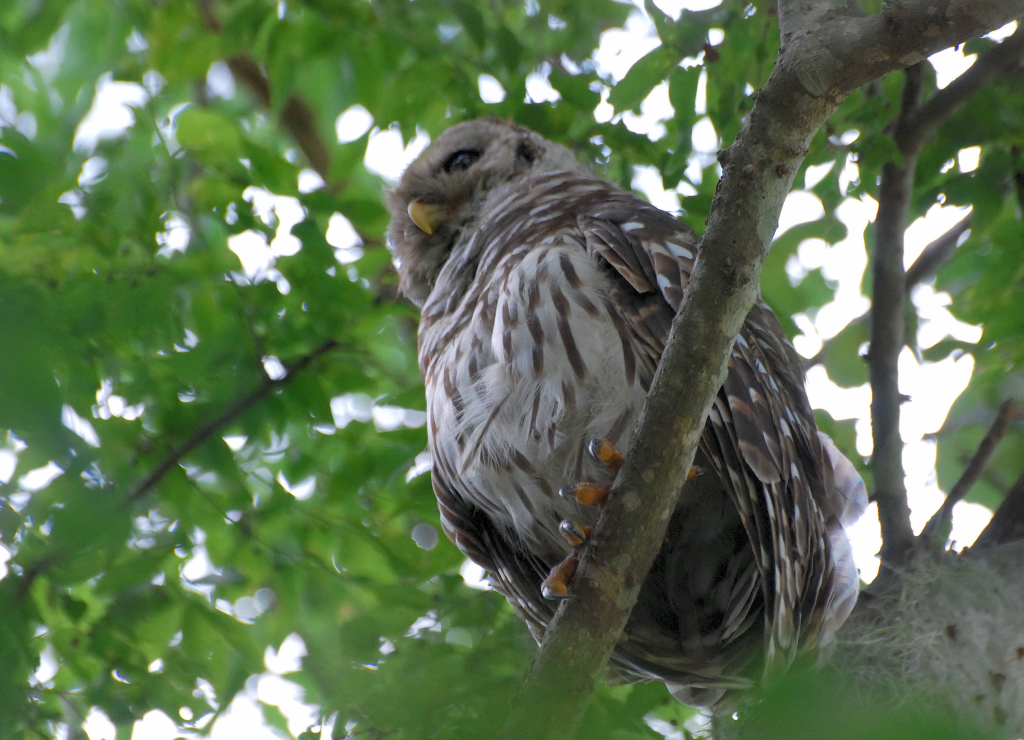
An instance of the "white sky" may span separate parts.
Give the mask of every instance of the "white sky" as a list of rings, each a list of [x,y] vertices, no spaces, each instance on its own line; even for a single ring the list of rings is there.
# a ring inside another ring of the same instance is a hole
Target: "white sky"
[[[917,532],[945,497],[935,481],[935,443],[925,438],[940,428],[950,407],[972,377],[973,361],[969,356],[922,364],[906,349],[899,361],[901,390],[912,398],[902,407],[901,432],[905,445],[903,459],[914,528]],[[867,258],[862,235],[878,205],[868,197],[846,200],[837,212],[850,234],[835,245],[808,239],[786,269],[794,280],[817,268],[837,284],[835,299],[811,317],[794,317],[803,334],[794,341],[798,351],[808,358],[870,305],[859,289]],[[267,649],[265,673],[252,677],[210,731],[217,740],[242,737],[258,740],[286,737],[262,721],[259,703],[279,706],[295,736],[317,721],[318,709],[302,702],[303,690],[284,676],[299,669],[306,647],[294,633],[277,650]],[[283,294],[291,287],[274,265],[277,257],[296,253],[302,246],[289,230],[305,216],[300,201],[251,186],[242,197],[256,215],[277,231],[270,242],[259,232],[248,231],[230,238],[229,247],[239,258],[238,282],[273,280]],[[89,155],[101,140],[121,136],[134,122],[133,106],[141,105],[163,85],[159,75],[150,72],[142,85],[115,81],[109,73],[98,79],[93,105],[76,132],[74,148]],[[338,117],[335,133],[339,142],[352,142],[371,130],[364,163],[368,169],[392,183],[430,142],[423,132],[406,144],[397,128],[379,128],[367,110],[357,104]],[[650,19],[640,9],[632,13],[623,28],[604,32],[594,57],[599,74],[611,82],[621,79],[632,64],[660,43]],[[842,389],[831,382],[820,365],[807,373],[808,394],[814,407],[826,410],[836,419],[856,419],[858,454],[870,455],[869,387]],[[921,316],[918,338],[923,346],[932,346],[946,336],[976,343],[981,329],[956,321],[948,311],[949,296],[922,285],[911,296]],[[374,404],[368,397],[345,395],[333,400],[335,427],[319,429],[327,434],[351,421],[372,422],[381,430],[422,425],[422,413]],[[936,205],[911,225],[906,234],[906,261],[909,265],[924,246],[964,215],[956,209]],[[850,532],[857,564],[865,581],[875,577],[880,539],[875,505]],[[663,84],[643,103],[640,115],[627,113],[620,118],[630,130],[658,139],[665,134],[662,122],[674,114]],[[694,188],[686,182],[667,192],[656,169],[637,167],[632,185],[660,207],[677,212]],[[693,130],[694,155],[686,172],[691,181],[718,174],[713,156],[720,143],[709,119],[703,118]],[[335,247],[338,266],[356,281],[359,275],[346,266],[361,256],[361,241],[340,212],[332,217],[326,239]],[[952,538],[960,548],[971,543],[992,515],[984,507],[960,502],[955,509]],[[824,215],[822,205],[813,193],[798,190],[788,196],[777,233]],[[190,235],[184,218],[169,212],[156,239],[167,259],[187,248]],[[154,710],[135,725],[131,740],[170,740],[181,735],[169,717]],[[976,56],[949,49],[931,57],[940,88],[971,66]],[[144,412],[144,406],[132,407],[105,386],[98,391],[94,416],[135,418]],[[0,88],[0,126],[11,124],[30,137],[35,135],[35,118],[15,110],[9,91]],[[48,49],[30,60],[50,80],[60,66],[66,33],[56,34]],[[528,77],[528,99],[544,105],[560,98],[547,81],[548,69],[543,67]],[[90,740],[115,740],[115,727],[103,713],[93,709],[83,726]],[[207,80],[213,95],[230,99],[235,93],[235,84],[225,64],[212,66]],[[182,575],[193,581],[214,571],[200,540]],[[22,491],[39,490],[63,472],[51,464],[18,480]],[[676,18],[682,8],[697,10],[717,6],[721,0],[655,0],[656,5]],[[497,79],[484,73],[477,82],[484,103],[499,103],[506,94]],[[97,438],[89,422],[66,406],[64,423],[92,444]],[[255,618],[261,612],[257,597],[245,603],[218,602],[218,608],[242,618]],[[105,174],[106,161],[94,156],[84,165],[79,187],[86,188]],[[0,449],[0,482],[12,477],[18,449]],[[978,168],[979,147],[961,150],[954,165],[966,172]],[[52,678],[56,665],[52,650],[46,650],[36,678],[44,683]],[[299,176],[299,190],[306,193],[323,186],[321,178],[308,169]],[[300,499],[312,494],[316,478],[284,486]],[[60,196],[79,218],[84,213],[80,189]],[[480,588],[482,571],[469,562],[462,570],[468,584]],[[842,183],[857,178],[855,162],[839,162]],[[617,115],[604,97],[594,116],[603,122]],[[285,372],[277,357],[263,358],[270,374]],[[808,187],[826,175],[831,165],[808,172]],[[126,41],[131,51],[144,50],[146,41],[135,34]],[[0,545],[0,578],[4,577],[10,553]],[[237,452],[246,444],[245,437],[224,440]],[[174,148],[172,120],[161,131]],[[1014,23],[991,35],[1001,39],[1014,31]],[[178,351],[187,351],[197,340],[186,335]],[[703,114],[703,82],[695,105]],[[197,688],[216,702],[208,685]],[[426,471],[426,462],[418,460],[416,474]],[[716,31],[710,41],[720,44],[723,33]],[[180,720],[195,719],[184,708]],[[158,660],[150,670],[161,670]]]

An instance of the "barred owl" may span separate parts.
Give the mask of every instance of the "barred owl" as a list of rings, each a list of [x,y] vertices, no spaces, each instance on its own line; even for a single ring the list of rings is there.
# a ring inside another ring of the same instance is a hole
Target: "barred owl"
[[[671,215],[587,172],[567,149],[507,120],[482,119],[451,127],[414,162],[387,197],[391,218],[389,234],[404,294],[420,306],[419,363],[425,382],[433,485],[444,531],[466,556],[480,565],[539,640],[557,604],[543,597],[541,585],[550,570],[571,553],[558,528],[563,520],[593,524],[598,510],[558,496],[561,485],[585,480],[609,483],[613,474],[586,451],[592,438],[608,439],[619,450],[627,450],[697,255],[695,233]],[[726,379],[707,420],[695,463],[706,474],[693,477],[670,521],[668,532],[611,662],[612,677],[624,681],[660,679],[684,702],[709,705],[728,690],[748,688],[762,672],[829,641],[856,601],[858,579],[843,526],[866,505],[863,484],[852,465],[817,428],[804,390],[801,365],[771,309],[758,300],[736,339]]]

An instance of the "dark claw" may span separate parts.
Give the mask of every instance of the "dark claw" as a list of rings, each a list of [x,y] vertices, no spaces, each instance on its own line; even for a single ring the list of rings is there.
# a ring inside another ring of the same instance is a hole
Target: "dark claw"
[[[567,542],[575,548],[580,546],[589,540],[592,533],[592,527],[584,526],[569,520],[565,520],[560,523],[559,529],[560,533]]]
[[[562,600],[568,598],[568,584],[560,585],[553,585],[548,579],[542,585],[542,596],[548,600]]]
[[[587,446],[587,450],[591,456],[603,464],[608,470],[614,474],[618,472],[624,460],[624,456],[608,439],[602,438],[597,438],[590,441]]]
[[[573,552],[570,556],[554,567],[542,584],[541,591],[545,599],[554,600],[560,600],[568,597],[568,586],[579,564],[579,558],[577,553]]]

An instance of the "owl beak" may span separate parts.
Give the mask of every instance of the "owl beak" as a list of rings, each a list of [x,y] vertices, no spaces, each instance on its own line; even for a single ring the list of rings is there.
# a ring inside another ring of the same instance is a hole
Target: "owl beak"
[[[410,217],[418,228],[430,236],[448,217],[447,209],[438,204],[429,204],[420,199],[416,199],[409,203],[407,210]]]

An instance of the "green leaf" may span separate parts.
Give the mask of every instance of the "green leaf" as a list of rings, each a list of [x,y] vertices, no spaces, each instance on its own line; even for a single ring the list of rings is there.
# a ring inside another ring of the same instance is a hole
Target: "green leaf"
[[[665,46],[659,46],[642,58],[631,67],[624,78],[614,86],[609,96],[609,102],[619,111],[636,109],[655,86],[667,78],[672,70],[679,62],[679,56],[676,51]]]
[[[176,137],[179,143],[207,164],[223,166],[231,165],[231,169],[241,169],[237,162],[243,155],[242,140],[237,122],[217,111],[191,106],[180,113],[176,120]]]

